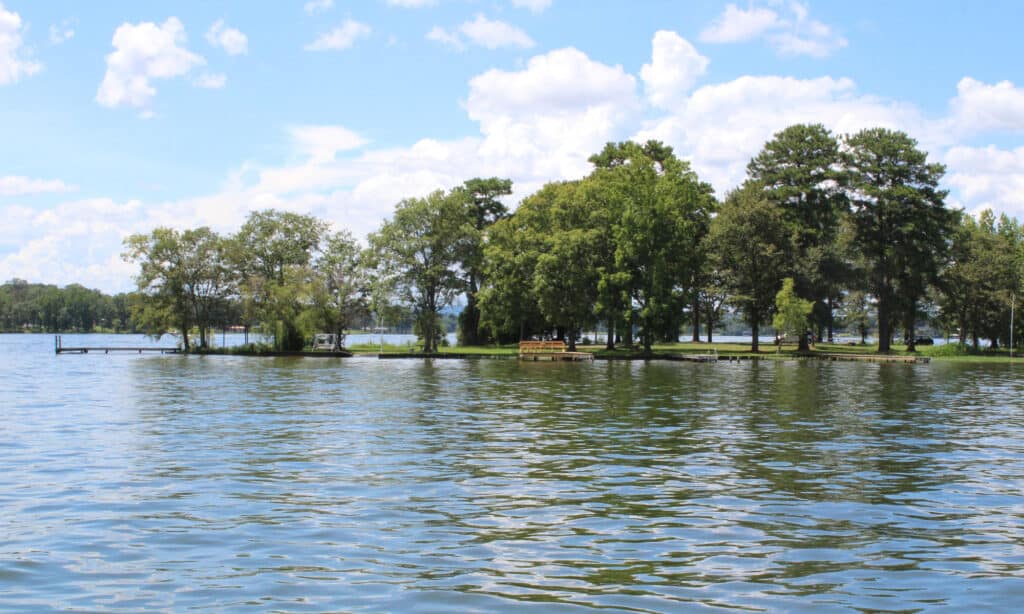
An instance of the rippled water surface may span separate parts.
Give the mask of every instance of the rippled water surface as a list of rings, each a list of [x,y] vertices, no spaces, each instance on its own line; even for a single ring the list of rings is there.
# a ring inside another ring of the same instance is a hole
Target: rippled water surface
[[[594,607],[641,611],[677,611],[698,607],[760,610],[1007,610],[1024,602],[1024,370],[1006,365],[890,365],[816,362],[543,364],[501,360],[290,359],[143,355],[53,355],[51,337],[0,335],[0,608],[8,610],[271,609],[289,611],[565,610]],[[91,345],[141,343],[137,338],[82,338]]]

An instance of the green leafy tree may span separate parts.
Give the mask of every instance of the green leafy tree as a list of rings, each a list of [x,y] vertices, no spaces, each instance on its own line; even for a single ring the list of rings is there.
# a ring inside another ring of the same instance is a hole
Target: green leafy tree
[[[796,293],[794,278],[784,278],[782,287],[776,295],[775,304],[775,312],[772,323],[774,328],[784,336],[793,335],[799,337],[805,334],[814,305],[813,301],[801,299]]]
[[[673,339],[678,335],[678,325],[684,306],[690,303],[697,289],[692,285],[702,264],[700,242],[707,232],[714,203],[711,186],[700,181],[687,163],[678,159],[670,148],[657,141],[649,141],[641,145],[631,142],[608,144],[603,151],[591,159],[601,164],[594,174],[620,204],[614,210],[620,214],[614,222],[614,244],[615,268],[607,283],[614,287],[625,288],[629,303],[630,322],[638,325],[645,351],[649,353],[654,339],[668,335]],[[588,228],[598,232],[600,226],[589,224]]]
[[[989,338],[996,347],[1000,338],[1008,335],[1011,301],[1020,285],[1020,270],[1019,233],[1014,222],[1005,217],[998,222],[990,210],[985,210],[976,219],[968,215],[963,216],[953,235],[948,266],[943,270],[940,280],[941,293],[940,306],[943,315],[954,322],[960,333],[960,348],[964,348],[969,336],[975,349],[980,349],[980,339]]]
[[[306,269],[320,248],[321,241],[328,229],[327,223],[312,216],[270,209],[251,213],[234,238],[233,258],[243,277],[241,288],[245,312],[250,320],[260,320],[265,329],[272,332],[276,349],[282,350],[301,350],[304,344],[304,334],[297,319],[304,309],[298,298],[309,296],[300,290]]]
[[[478,345],[483,341],[480,330],[481,312],[478,305],[480,288],[484,272],[484,253],[489,228],[496,222],[508,216],[508,210],[499,197],[511,195],[512,183],[510,179],[491,178],[475,178],[467,181],[453,192],[452,197],[461,199],[468,211],[468,215],[471,221],[471,231],[464,242],[464,250],[460,258],[460,264],[465,280],[466,287],[465,291],[467,303],[459,318],[459,337],[461,345]]]
[[[442,335],[438,322],[439,311],[450,304],[466,287],[458,266],[473,236],[473,221],[459,194],[437,191],[424,198],[412,198],[401,201],[397,206],[393,217],[385,222],[380,230],[369,237],[379,277],[390,280],[392,293],[413,309],[417,327],[423,339],[423,352],[435,353]]]
[[[324,242],[324,248],[309,272],[309,306],[306,313],[312,329],[327,331],[335,335],[337,349],[342,347],[346,329],[351,328],[355,322],[367,315],[369,309],[367,299],[368,285],[359,247],[349,232],[341,231],[328,236]]]
[[[755,184],[748,184],[729,194],[712,223],[708,241],[712,266],[721,272],[723,285],[730,296],[730,302],[742,312],[752,331],[751,351],[759,351],[758,337],[761,325],[772,313],[775,298],[787,268],[787,255],[791,249],[791,234],[779,208],[766,199],[762,188]]]
[[[217,307],[234,292],[234,277],[226,259],[226,245],[224,240],[207,227],[193,230],[178,231],[168,228],[156,228],[149,234],[135,234],[126,239],[124,257],[127,261],[138,263],[140,268],[136,277],[137,291],[132,317],[147,334],[158,336],[176,329],[180,332],[185,350],[190,348],[189,332],[194,325],[200,333],[199,347],[208,346],[207,333],[213,325]]]
[[[831,133],[821,124],[797,124],[778,132],[748,165],[748,176],[763,185],[767,198],[780,207],[793,236],[794,251],[790,273],[794,278],[797,295],[818,303],[819,330],[827,326],[831,329],[832,313],[831,301],[839,292],[838,281],[844,277],[841,269],[844,261],[830,248],[835,245],[841,216],[847,208],[846,195],[843,190],[843,176],[839,169],[839,144]],[[802,329],[799,335],[799,349],[807,350],[807,337]]]
[[[538,215],[535,195],[524,200],[515,214],[509,218],[497,221],[489,230],[484,259],[484,278],[488,281],[480,292],[481,325],[487,330],[490,337],[500,341],[525,340],[529,335],[542,329],[545,321],[532,291],[532,279],[545,242],[541,231],[545,224],[536,225]]]
[[[877,298],[879,353],[887,353],[890,349],[894,325],[899,319],[901,306],[904,312],[925,293],[921,277],[934,278],[944,260],[956,217],[944,204],[946,192],[937,188],[945,168],[940,164],[928,163],[926,154],[918,149],[916,141],[903,133],[875,127],[846,138],[842,159],[847,175],[851,206],[853,241],[864,263],[868,288]]]

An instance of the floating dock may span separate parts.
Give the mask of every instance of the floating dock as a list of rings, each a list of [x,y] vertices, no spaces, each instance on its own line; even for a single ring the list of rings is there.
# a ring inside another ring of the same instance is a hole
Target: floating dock
[[[124,346],[92,347],[81,346],[75,347],[63,346],[61,336],[55,336],[55,354],[76,354],[101,353],[108,354],[112,352],[145,353],[176,354],[181,353],[180,349],[176,347],[128,347]]]
[[[857,361],[891,363],[925,364],[930,362],[930,357],[924,356],[909,356],[877,354],[855,354],[833,353],[817,353],[810,355],[820,360],[839,361]]]

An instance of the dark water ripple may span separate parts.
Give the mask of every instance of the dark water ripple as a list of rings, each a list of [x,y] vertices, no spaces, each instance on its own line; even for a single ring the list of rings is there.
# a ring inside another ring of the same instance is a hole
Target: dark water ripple
[[[663,363],[521,364],[514,361],[421,361],[245,359],[162,356],[54,356],[42,337],[0,336],[0,402],[5,420],[0,432],[0,610],[267,609],[289,611],[575,610],[676,611],[693,607],[774,611],[1005,610],[1024,601],[1024,374],[1010,366],[779,363],[716,365]]]

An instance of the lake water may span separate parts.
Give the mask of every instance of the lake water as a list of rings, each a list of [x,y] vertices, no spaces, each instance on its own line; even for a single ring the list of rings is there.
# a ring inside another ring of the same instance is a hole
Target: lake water
[[[197,357],[166,355],[54,355],[50,336],[0,335],[0,609],[8,611],[185,609],[311,611],[565,611],[588,608],[642,611],[684,611],[698,607],[784,611],[917,610],[1008,610],[1024,601],[1024,371],[1010,365],[892,365],[787,361],[704,364],[660,362],[523,363],[513,360],[412,360]],[[65,343],[139,345],[139,337],[65,337]]]

